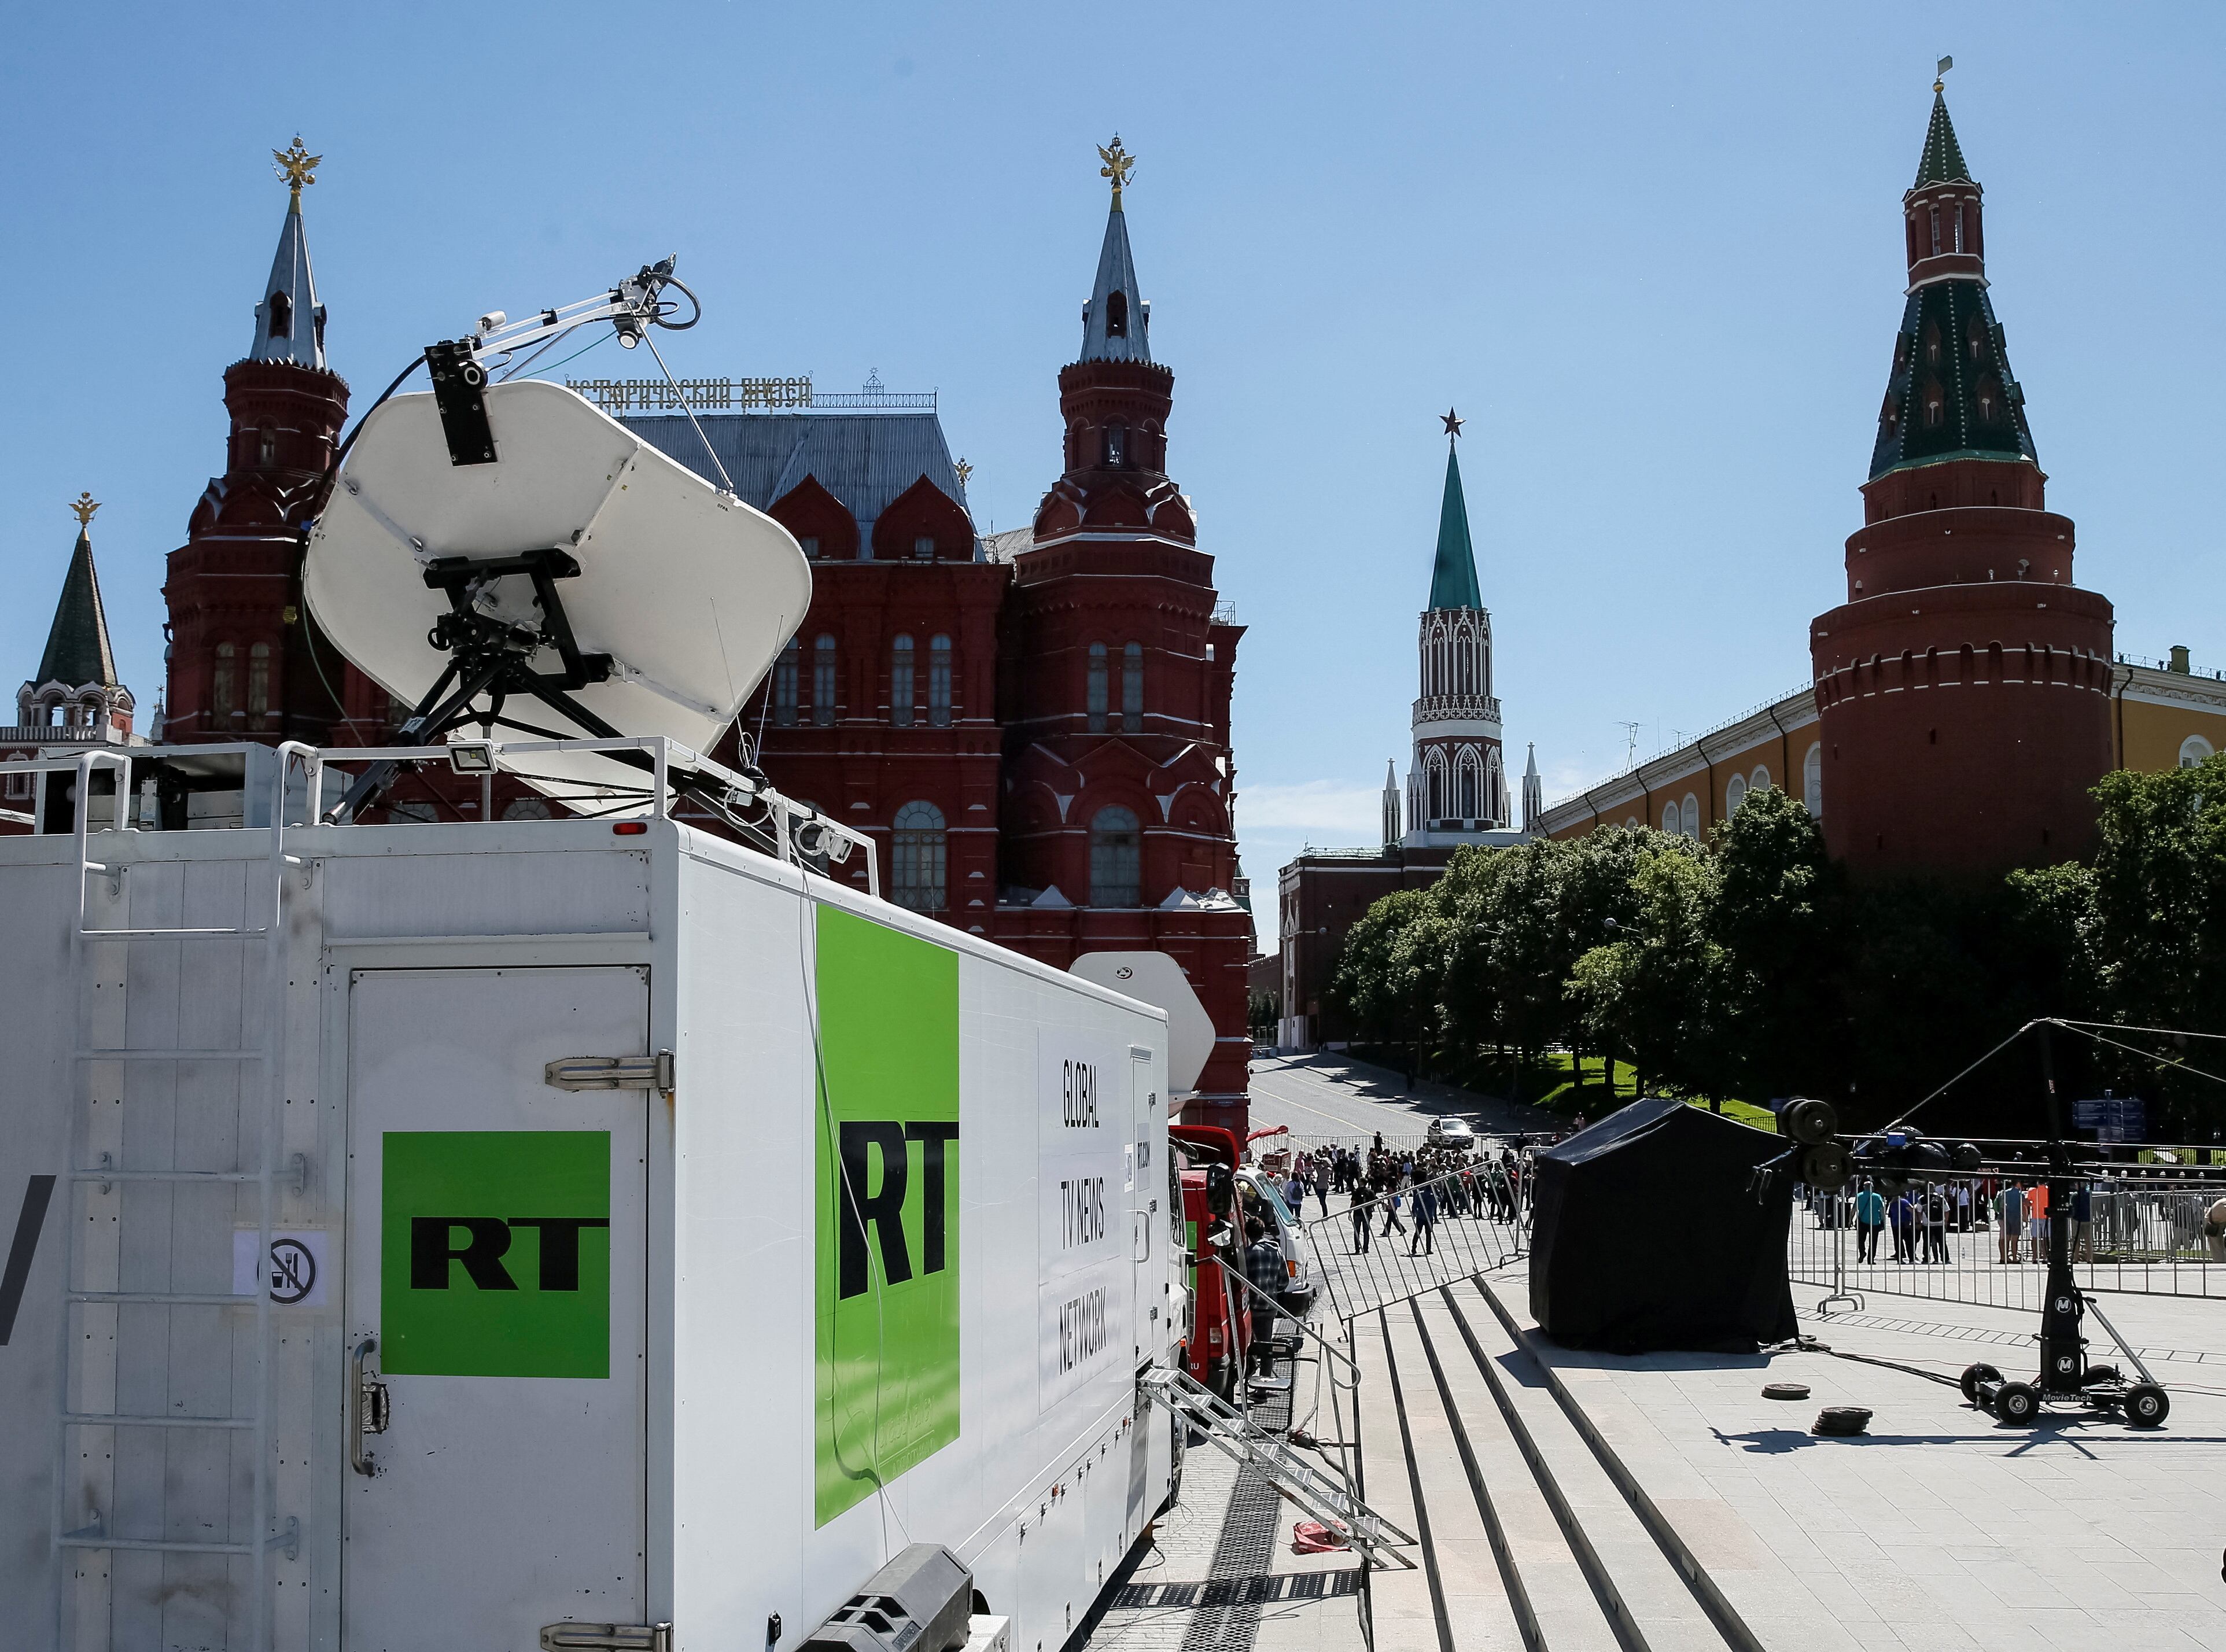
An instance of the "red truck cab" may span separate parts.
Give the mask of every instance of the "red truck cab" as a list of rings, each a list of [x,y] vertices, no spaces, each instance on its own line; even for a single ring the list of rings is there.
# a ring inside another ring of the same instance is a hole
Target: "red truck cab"
[[[1168,1134],[1180,1185],[1184,1228],[1183,1267],[1189,1310],[1181,1352],[1184,1368],[1193,1379],[1233,1402],[1250,1342],[1250,1316],[1235,1299],[1239,1290],[1206,1258],[1218,1255],[1239,1271],[1243,1269],[1243,1240],[1231,1225],[1237,1198],[1234,1174],[1240,1160],[1241,1147],[1233,1132],[1218,1127],[1170,1125]]]

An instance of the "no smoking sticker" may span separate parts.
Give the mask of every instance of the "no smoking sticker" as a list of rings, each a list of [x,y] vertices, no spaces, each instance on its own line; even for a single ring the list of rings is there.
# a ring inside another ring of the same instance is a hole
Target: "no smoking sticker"
[[[274,1305],[318,1307],[325,1305],[328,1234],[321,1230],[274,1231],[261,1288],[267,1289]],[[233,1244],[232,1293],[245,1297],[255,1295],[258,1288],[256,1263],[258,1234],[255,1229],[235,1229]]]

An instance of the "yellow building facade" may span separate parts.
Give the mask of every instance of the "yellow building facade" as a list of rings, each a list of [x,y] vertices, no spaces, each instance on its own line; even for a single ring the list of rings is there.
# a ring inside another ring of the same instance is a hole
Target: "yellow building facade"
[[[1536,827],[1540,835],[1559,838],[1576,837],[1604,826],[1649,826],[1698,838],[1737,810],[1750,790],[1773,785],[1791,791],[1821,820],[1831,802],[1823,787],[1823,753],[1813,689],[1805,688],[1730,721],[1689,742],[1547,806]],[[2226,672],[2196,673],[2185,648],[2174,648],[2169,660],[2151,664],[2120,660],[2112,670],[2110,715],[2115,761],[2121,769],[2150,772],[2191,766],[2226,748]]]

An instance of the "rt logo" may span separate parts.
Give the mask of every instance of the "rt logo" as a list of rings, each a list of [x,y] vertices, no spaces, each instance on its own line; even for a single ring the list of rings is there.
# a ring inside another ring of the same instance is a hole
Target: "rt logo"
[[[870,1286],[868,1226],[873,1229],[885,1281],[892,1287],[910,1280],[915,1272],[902,1217],[912,1185],[910,1144],[919,1143],[923,1190],[920,1274],[940,1274],[946,1267],[947,1206],[947,1144],[957,1141],[960,1127],[953,1121],[843,1121],[839,1128],[838,1301],[865,1293]],[[871,1162],[878,1156],[881,1173],[878,1191],[872,1191]]]
[[[608,1229],[607,1217],[414,1217],[410,1220],[410,1287],[413,1290],[446,1291],[451,1287],[452,1264],[460,1265],[471,1285],[482,1291],[516,1291],[520,1287],[504,1264],[516,1228],[537,1229],[540,1239],[537,1284],[538,1290],[575,1292],[580,1289],[580,1233],[586,1229]],[[459,1229],[465,1236],[460,1245],[455,1239]]]

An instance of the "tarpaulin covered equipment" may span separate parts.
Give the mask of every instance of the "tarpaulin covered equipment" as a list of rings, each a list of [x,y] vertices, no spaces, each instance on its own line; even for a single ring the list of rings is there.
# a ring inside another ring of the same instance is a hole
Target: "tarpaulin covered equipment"
[[[1792,1178],[1790,1166],[1773,1178],[1759,1202],[1752,1186],[1753,1169],[1788,1148],[1781,1138],[1671,1099],[1644,1097],[1536,1156],[1530,1305],[1542,1331],[1562,1345],[1627,1353],[1661,1350],[1745,1351],[1794,1337],[1797,1327],[1786,1269]]]

